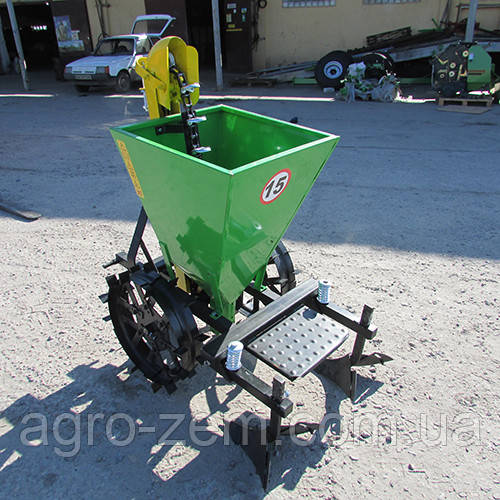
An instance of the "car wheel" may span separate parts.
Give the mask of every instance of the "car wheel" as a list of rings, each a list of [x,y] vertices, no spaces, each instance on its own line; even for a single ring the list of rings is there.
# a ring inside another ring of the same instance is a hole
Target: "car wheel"
[[[82,93],[88,92],[90,87],[89,85],[75,85],[77,92]]]
[[[353,61],[352,57],[344,51],[333,51],[320,59],[315,67],[315,77],[319,84],[324,87],[332,87],[338,90],[341,86],[341,81],[345,76],[348,67]]]
[[[125,71],[121,71],[117,76],[116,79],[115,88],[117,92],[123,93],[129,91],[131,87],[131,79],[129,73]]]

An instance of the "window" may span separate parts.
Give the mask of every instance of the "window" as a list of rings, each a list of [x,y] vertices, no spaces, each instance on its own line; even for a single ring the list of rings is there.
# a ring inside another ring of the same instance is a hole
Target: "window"
[[[149,50],[151,49],[151,45],[150,41],[146,38],[142,39],[137,40],[136,45],[136,54],[148,54]]]
[[[282,0],[282,7],[286,8],[291,7],[318,7],[335,6],[335,0]]]
[[[134,50],[134,39],[111,39],[109,38],[101,40],[97,47],[94,55],[98,56],[121,55],[132,55]]]

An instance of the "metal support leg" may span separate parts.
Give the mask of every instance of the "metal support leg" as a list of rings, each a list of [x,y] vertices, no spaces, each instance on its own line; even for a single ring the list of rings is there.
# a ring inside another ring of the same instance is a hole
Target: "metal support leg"
[[[270,420],[269,425],[251,426],[235,421],[229,423],[229,434],[234,443],[239,444],[254,464],[257,473],[260,477],[265,491],[268,485],[270,476],[271,458],[274,452],[281,430],[281,416],[276,412],[271,410]],[[285,397],[285,380],[280,376],[273,378],[272,393],[272,397],[279,406]]]
[[[142,239],[147,222],[148,218],[146,212],[142,206],[141,209],[133,236],[127,256],[128,261],[132,264],[135,264],[135,260],[137,256],[138,250],[141,245]]]
[[[263,487],[265,490],[268,484],[270,473],[270,455],[268,452],[268,445],[266,436],[267,432],[267,428],[262,421],[260,425],[247,425],[246,423],[237,421],[233,421],[226,423],[226,428],[228,428],[231,439],[234,443],[240,445],[245,453],[254,464],[256,472],[261,479]]]
[[[350,355],[346,355],[341,358],[335,359],[326,359],[314,369],[314,371],[326,377],[332,381],[353,401],[355,396],[356,382],[356,373],[351,368],[351,364]]]
[[[352,353],[350,358],[351,362],[351,366],[364,366],[378,364],[382,364],[393,359],[391,357],[381,353],[373,353],[369,355],[363,355],[362,353],[366,339],[359,334],[358,334],[356,338]],[[360,321],[361,325],[367,328],[370,326],[373,314],[373,308],[365,305],[363,309]]]
[[[392,360],[392,357],[379,353],[375,353],[368,355],[363,355],[363,351],[366,341],[366,337],[360,333],[357,333],[351,354],[337,359],[327,359],[315,368],[316,372],[328,378],[338,385],[343,392],[353,401],[355,401],[357,385],[357,374],[352,368],[356,366],[363,366],[377,364]],[[373,308],[365,305],[363,309],[359,324],[365,328],[369,328],[373,314]]]
[[[121,252],[116,254],[113,260],[103,264],[103,268],[106,269],[119,263],[128,269],[132,269],[136,264],[136,259],[139,247],[143,248],[143,252],[145,249],[145,256],[151,258],[142,240],[142,239],[148,218],[146,212],[142,206],[136,225],[128,253]]]
[[[270,423],[268,431],[268,439],[269,443],[275,443],[279,438],[281,430],[281,416],[275,412],[271,410]],[[272,397],[278,405],[284,398],[285,396],[285,379],[279,375],[273,378],[272,393]]]
[[[261,420],[261,425],[246,425],[243,418],[241,422],[233,421],[229,423],[229,434],[233,442],[240,445],[253,463],[257,473],[261,479],[264,490],[268,487],[271,469],[271,459],[276,450],[276,447],[281,443],[279,439],[281,435],[296,435],[307,432],[314,433],[318,428],[320,424],[302,423],[298,423],[292,426],[281,424],[282,417],[275,411],[271,410],[270,419],[269,424],[265,425]],[[272,397],[279,406],[285,398],[285,380],[279,375],[273,379],[272,392]]]
[[[114,265],[120,264],[130,270],[134,269],[136,266],[136,260],[139,247],[142,251],[151,269],[158,272],[158,269],[155,262],[152,258],[143,240],[142,239],[148,219],[147,214],[142,206],[136,225],[131,243],[127,255],[123,252],[117,253],[113,260],[103,265],[105,269]]]
[[[352,367],[357,363],[361,359],[363,349],[366,341],[366,338],[358,333],[356,337],[352,352],[350,358]],[[367,327],[370,325],[373,314],[373,308],[366,305],[364,305],[361,317],[360,324],[365,327]]]

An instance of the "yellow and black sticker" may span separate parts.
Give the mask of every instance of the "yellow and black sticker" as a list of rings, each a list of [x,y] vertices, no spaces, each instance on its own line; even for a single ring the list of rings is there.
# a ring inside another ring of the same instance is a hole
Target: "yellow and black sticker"
[[[136,173],[131,160],[129,153],[123,141],[117,139],[117,144],[125,164],[137,194],[140,198],[144,198],[143,192]]]

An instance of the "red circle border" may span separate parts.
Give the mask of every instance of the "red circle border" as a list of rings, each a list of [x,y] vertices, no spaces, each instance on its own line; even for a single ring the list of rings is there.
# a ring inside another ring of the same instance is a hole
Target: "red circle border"
[[[290,169],[286,168],[281,170],[276,173],[270,178],[269,179],[264,186],[261,192],[260,198],[260,202],[265,205],[267,205],[273,202],[279,198],[283,193],[287,187],[289,183],[292,176]],[[276,197],[269,201],[264,201],[263,198],[264,191],[268,185],[270,181],[283,172],[287,172],[288,174],[288,179],[286,184],[280,193]]]

